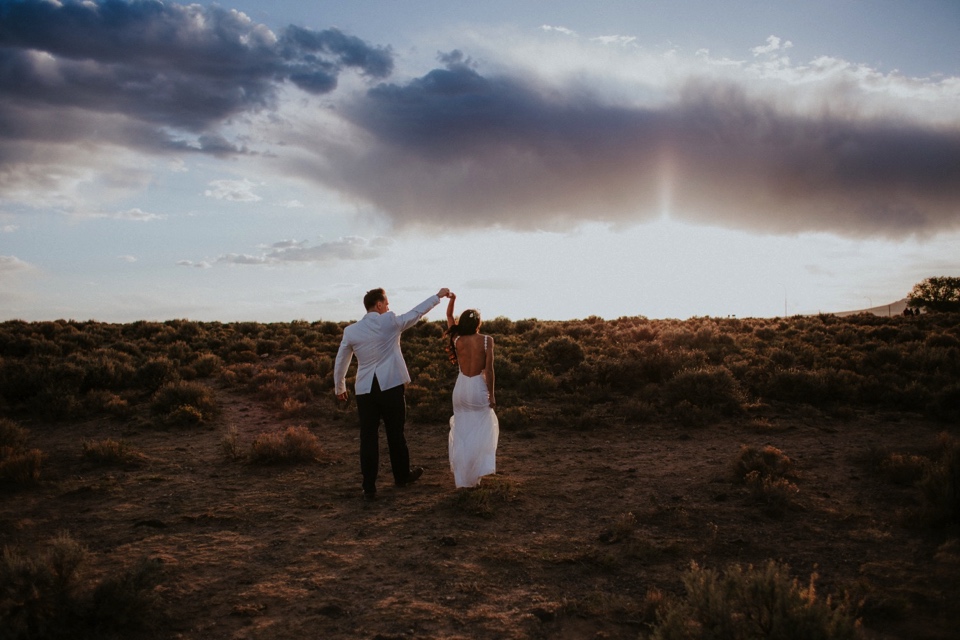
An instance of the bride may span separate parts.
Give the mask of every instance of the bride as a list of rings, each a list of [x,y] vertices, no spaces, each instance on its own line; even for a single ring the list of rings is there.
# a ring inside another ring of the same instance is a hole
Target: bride
[[[453,415],[450,419],[449,445],[449,457],[457,488],[478,486],[481,476],[495,473],[499,426],[495,412],[494,339],[479,333],[481,322],[479,311],[471,309],[463,312],[457,322],[454,317],[455,295],[450,292],[447,313],[449,343],[447,347],[451,361],[458,365],[459,373],[453,393]]]

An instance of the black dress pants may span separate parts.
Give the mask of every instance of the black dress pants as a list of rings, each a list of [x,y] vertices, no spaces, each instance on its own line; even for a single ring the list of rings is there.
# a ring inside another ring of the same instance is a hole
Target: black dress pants
[[[363,491],[367,493],[376,493],[376,483],[379,467],[379,426],[382,419],[385,428],[392,471],[396,483],[403,483],[408,478],[410,471],[409,453],[404,433],[406,407],[405,403],[404,386],[401,385],[382,391],[375,376],[370,394],[356,395],[360,424],[360,457]]]

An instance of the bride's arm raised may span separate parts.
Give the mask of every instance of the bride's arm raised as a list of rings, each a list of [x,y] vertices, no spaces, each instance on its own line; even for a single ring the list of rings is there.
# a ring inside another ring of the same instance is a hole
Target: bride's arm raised
[[[454,309],[455,305],[456,296],[453,292],[449,292],[449,300],[446,313],[448,325],[448,328],[453,326],[455,323]]]

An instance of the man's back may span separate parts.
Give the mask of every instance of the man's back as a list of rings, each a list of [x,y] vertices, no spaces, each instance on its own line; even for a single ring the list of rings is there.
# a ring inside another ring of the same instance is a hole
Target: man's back
[[[357,322],[345,328],[342,341],[337,356],[334,374],[337,395],[346,391],[345,376],[352,356],[356,355],[358,363],[355,391],[358,395],[370,392],[375,375],[381,389],[385,390],[410,382],[409,374],[400,349],[400,335],[439,303],[440,296],[432,296],[411,310],[399,316],[390,311],[383,313],[371,311]]]

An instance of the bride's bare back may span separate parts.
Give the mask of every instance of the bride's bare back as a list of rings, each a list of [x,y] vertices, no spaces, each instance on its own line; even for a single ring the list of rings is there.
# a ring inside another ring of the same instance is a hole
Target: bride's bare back
[[[459,336],[456,342],[457,357],[461,372],[465,375],[471,377],[481,374],[487,367],[487,362],[489,358],[492,367],[492,352],[493,340],[487,336],[487,350],[484,349],[484,336],[480,334]]]
[[[459,336],[455,343],[459,367],[462,374],[469,377],[474,377],[482,374],[487,387],[491,407],[496,407],[495,388],[494,357],[494,341],[492,337],[479,334]]]

